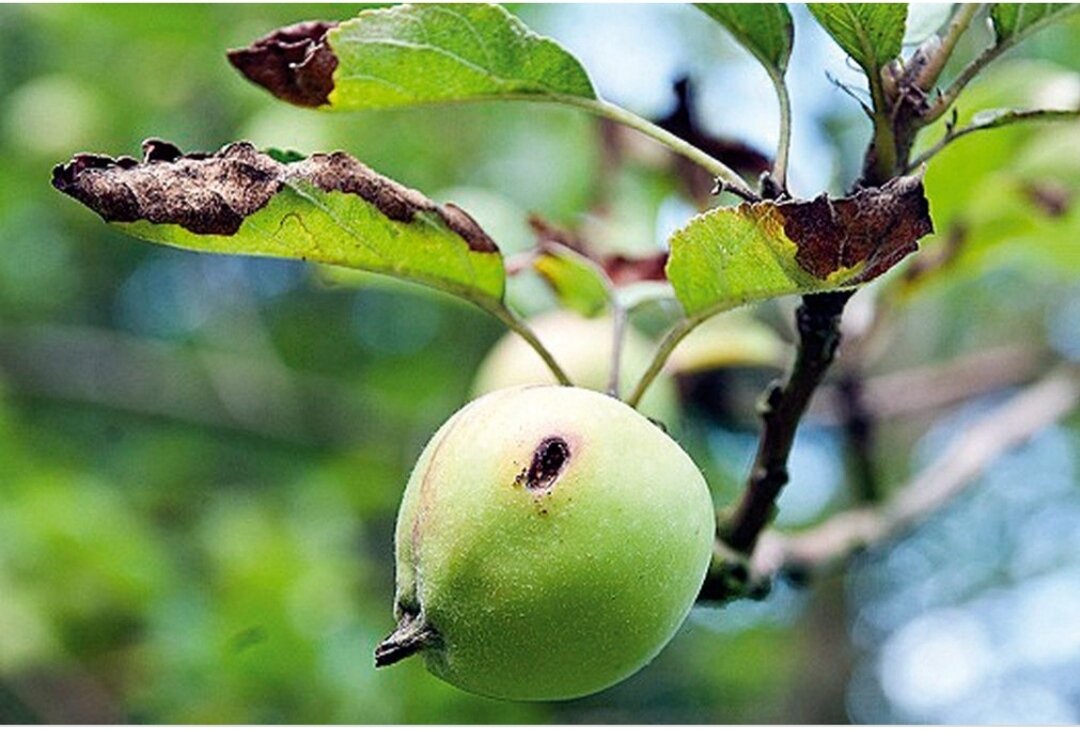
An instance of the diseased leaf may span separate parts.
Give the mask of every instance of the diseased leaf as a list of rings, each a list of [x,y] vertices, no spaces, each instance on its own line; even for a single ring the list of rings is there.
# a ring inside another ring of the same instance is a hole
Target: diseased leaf
[[[356,18],[339,24],[322,22],[304,23],[275,31],[246,48],[229,52],[229,60],[249,79],[279,97],[295,104],[338,110],[373,109],[502,98],[578,97],[595,100],[594,88],[580,63],[556,42],[532,32],[520,20],[496,4],[423,4],[362,11]]]
[[[784,75],[792,49],[794,30],[791,14],[784,3],[698,3],[696,7],[724,26],[735,38],[742,45],[764,65],[771,75],[780,77]]]
[[[437,205],[418,192],[380,175],[345,153],[319,154],[294,162],[281,162],[244,142],[231,144],[212,154],[183,154],[172,144],[150,139],[144,145],[144,161],[84,154],[54,169],[53,184],[129,234],[154,242],[198,251],[291,258],[354,268],[424,283],[467,298],[487,308],[502,301],[505,279],[503,259],[494,243],[469,215],[452,204]]]
[[[602,313],[612,301],[629,310],[646,300],[655,299],[658,295],[658,287],[638,287],[662,283],[670,297],[665,273],[666,251],[640,257],[632,257],[621,254],[601,254],[578,234],[555,226],[538,216],[532,215],[528,221],[537,239],[537,255],[532,262],[533,269],[542,276],[555,293],[562,305],[587,317],[592,317]]]
[[[300,23],[276,30],[259,39],[248,48],[232,50],[228,54],[229,61],[251,81],[267,89],[276,96],[288,102],[302,106],[318,106],[326,104],[333,87],[333,74],[339,62],[325,43],[327,33],[338,25],[334,22],[314,21]]]
[[[788,294],[801,294],[854,287],[879,276],[917,248],[917,240],[933,230],[927,203],[919,177],[897,178],[881,188],[868,188],[846,198],[831,199],[823,195],[811,201],[760,202],[731,208],[713,209],[696,217],[671,237],[667,275],[689,317],[699,318],[744,304]]]
[[[562,306],[586,317],[593,317],[602,313],[607,307],[611,299],[611,284],[602,270],[593,262],[569,248],[552,242],[545,242],[533,263],[533,267],[553,290]]]
[[[815,18],[850,57],[873,79],[888,62],[899,56],[904,36],[908,5],[900,3],[812,3],[807,6]]]
[[[620,254],[614,254],[602,258],[601,265],[609,278],[618,287],[622,287],[643,282],[666,281],[665,269],[669,253],[661,251],[655,254],[637,257],[630,257]]]
[[[1070,3],[996,3],[991,6],[991,16],[997,43],[1019,39],[1051,23],[1064,18],[1068,13],[1076,11],[1080,6]]]

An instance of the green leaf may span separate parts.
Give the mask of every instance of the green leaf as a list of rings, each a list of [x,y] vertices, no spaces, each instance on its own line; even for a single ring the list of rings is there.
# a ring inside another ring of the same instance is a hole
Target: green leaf
[[[611,284],[604,272],[593,262],[567,247],[551,242],[544,242],[540,252],[533,262],[533,267],[549,285],[556,295],[561,305],[586,317],[593,317],[602,313],[607,307],[611,299]]]
[[[898,178],[881,188],[867,188],[847,198],[829,199],[825,195],[811,201],[762,202],[711,210],[696,217],[671,237],[667,274],[684,309],[693,320],[741,305],[779,296],[851,288],[879,276],[917,248],[917,240],[932,230],[927,201],[918,177]]]
[[[735,38],[742,45],[760,61],[773,76],[780,77],[784,75],[792,49],[794,29],[790,13],[784,3],[699,3],[696,7],[724,26]]]
[[[900,3],[812,3],[807,6],[815,18],[841,47],[864,71],[871,79],[875,79],[881,68],[900,54],[904,35],[908,5]]]
[[[991,16],[997,43],[1017,41],[1028,34],[1034,32],[1051,23],[1064,18],[1068,14],[1077,10],[1080,5],[1068,3],[994,3],[991,9]]]
[[[556,42],[535,33],[500,6],[483,4],[423,4],[362,11],[356,18],[337,25],[319,22],[301,24],[273,32],[247,48],[229,52],[230,61],[247,77],[289,102],[335,110],[381,109],[429,104],[504,98],[597,98],[591,83],[580,63]]]
[[[500,309],[505,283],[503,258],[493,242],[467,213],[450,204],[439,206],[417,192],[384,177],[342,152],[283,163],[245,143],[234,143],[211,155],[184,155],[173,145],[154,140],[144,143],[144,162],[83,154],[54,170],[53,186],[80,201],[129,234],[156,243],[205,252],[280,257],[348,267],[423,283],[471,300],[490,310]]]

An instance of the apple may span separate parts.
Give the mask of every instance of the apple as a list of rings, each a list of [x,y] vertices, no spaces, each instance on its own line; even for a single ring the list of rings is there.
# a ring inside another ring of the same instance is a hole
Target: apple
[[[430,672],[462,689],[497,698],[523,700],[566,699],[590,694],[615,684],[647,664],[673,636],[693,605],[710,563],[715,529],[714,508],[705,480],[689,456],[666,433],[621,401],[589,389],[555,386],[527,386],[494,391],[462,408],[440,428],[421,454],[405,490],[396,528],[396,631],[376,649],[377,666],[422,653]]]

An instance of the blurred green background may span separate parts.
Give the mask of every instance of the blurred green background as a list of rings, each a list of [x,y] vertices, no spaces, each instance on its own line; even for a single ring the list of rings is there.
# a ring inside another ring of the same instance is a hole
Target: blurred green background
[[[237,138],[305,152],[344,148],[386,175],[473,211],[508,252],[528,246],[527,212],[580,228],[614,251],[650,252],[694,211],[664,157],[647,142],[614,173],[603,171],[600,124],[573,111],[512,103],[330,117],[281,105],[233,73],[223,54],[282,24],[313,18],[348,18],[357,6],[45,5],[0,8],[0,679],[0,721],[261,723],[534,722],[1080,722],[1080,424],[1075,417],[1000,461],[978,485],[911,536],[861,557],[845,575],[804,590],[781,583],[767,601],[697,608],[671,645],[640,674],[600,695],[564,704],[512,704],[470,696],[428,676],[418,661],[375,672],[371,649],[392,628],[392,533],[396,507],[413,461],[432,431],[468,399],[473,374],[503,330],[478,310],[419,288],[313,270],[297,263],[205,256],[153,247],[118,234],[49,186],[49,170],[79,150],[134,155],[144,137],[163,137],[186,149],[211,150]],[[895,308],[886,349],[871,376],[1009,346],[1043,364],[1080,358],[1080,130],[1074,125],[1009,129],[968,137],[934,161],[926,181],[939,234],[925,241],[924,257],[940,252],[957,230],[967,241],[953,267],[910,288],[894,277],[874,286]],[[675,78],[692,78],[704,127],[769,152],[775,143],[775,103],[764,75],[708,18],[685,6],[528,5],[512,9],[580,55],[602,94],[648,117],[671,111]],[[797,7],[792,184],[800,195],[845,188],[858,167],[869,124],[824,74],[858,85],[858,75]],[[772,373],[743,368],[683,387],[682,411],[671,422],[711,481],[718,506],[731,501],[754,450],[753,412],[722,395],[762,385]],[[1080,25],[1075,18],[1007,55],[959,104],[962,118],[986,107],[1080,102]],[[798,439],[780,525],[807,525],[850,502],[836,428],[812,418]],[[885,486],[896,486],[1009,389],[882,424],[878,455]],[[792,302],[781,301],[753,313],[787,338]],[[943,18],[949,6],[922,6],[908,23],[911,41]],[[529,313],[551,306],[543,291],[523,280],[515,302]],[[980,26],[961,50],[968,59],[989,36]]]

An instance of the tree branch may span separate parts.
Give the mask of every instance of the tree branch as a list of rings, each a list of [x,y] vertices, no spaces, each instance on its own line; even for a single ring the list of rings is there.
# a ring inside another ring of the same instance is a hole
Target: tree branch
[[[982,120],[978,114],[972,123],[957,129],[955,117],[947,124],[945,133],[940,140],[906,165],[906,172],[910,172],[928,161],[953,142],[971,133],[1024,122],[1043,122],[1073,120],[1080,116],[1080,110],[1021,110],[995,111],[986,113]]]
[[[1040,20],[1026,27],[1022,31],[1015,33],[987,48],[961,71],[957,77],[922,116],[923,123],[927,124],[939,118],[949,109],[969,83],[991,63],[1008,50],[1035,33],[1053,23],[1061,20],[1065,12],[1077,12],[1075,7],[1060,13],[1047,15]]]
[[[967,30],[975,16],[985,5],[978,3],[963,3],[956,9],[945,31],[932,51],[926,55],[924,64],[916,70],[915,77],[910,80],[924,91],[929,91],[936,82],[952,55],[960,38]]]
[[[798,425],[814,392],[834,358],[840,340],[839,323],[843,308],[852,291],[806,295],[797,312],[797,324],[800,340],[795,364],[785,385],[774,384],[767,392],[761,410],[763,429],[754,463],[743,496],[729,519],[722,522],[719,531],[720,539],[736,553],[747,555],[752,553],[759,534],[773,516],[777,497],[788,480],[787,463]]]
[[[808,575],[828,569],[863,549],[895,537],[935,512],[964,490],[1001,456],[1069,414],[1080,404],[1080,370],[1067,366],[1025,389],[966,429],[930,464],[920,472],[905,486],[897,490],[890,501],[878,509],[857,509],[837,514],[816,527],[793,535],[770,532],[763,536],[750,567],[751,583],[758,583],[783,571]]]
[[[848,473],[855,496],[861,503],[874,503],[880,498],[880,492],[874,456],[877,431],[877,417],[868,407],[865,396],[865,383],[862,370],[856,363],[849,366],[845,363],[837,380],[836,391],[844,437],[845,457],[849,466]]]

